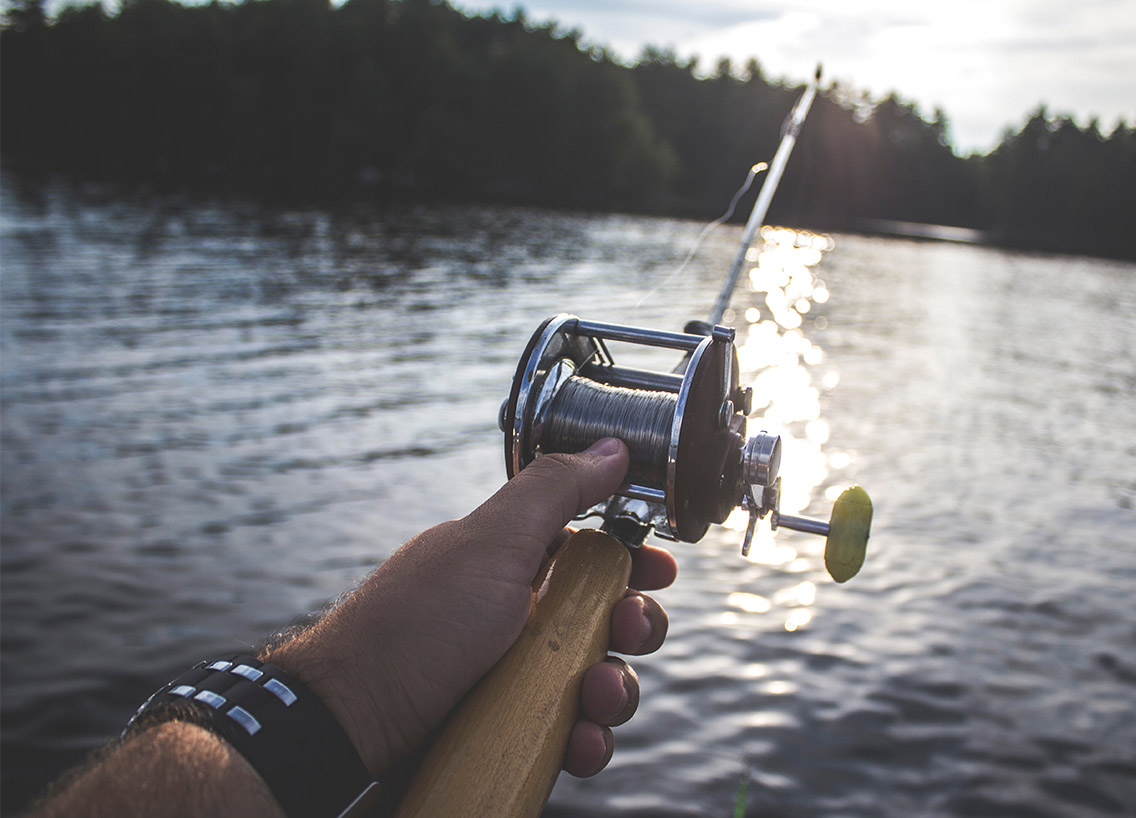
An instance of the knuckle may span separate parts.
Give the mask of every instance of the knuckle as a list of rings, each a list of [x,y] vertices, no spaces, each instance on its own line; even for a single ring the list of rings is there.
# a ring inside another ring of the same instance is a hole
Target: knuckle
[[[576,456],[567,454],[553,453],[539,457],[520,474],[528,474],[530,479],[552,487],[563,498],[563,512],[569,516],[578,512],[581,501],[581,488]]]

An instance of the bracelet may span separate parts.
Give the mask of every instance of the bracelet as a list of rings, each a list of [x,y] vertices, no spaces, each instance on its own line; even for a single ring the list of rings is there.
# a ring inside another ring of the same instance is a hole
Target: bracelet
[[[365,809],[378,794],[378,784],[370,775],[345,731],[320,699],[294,677],[275,665],[264,663],[251,656],[240,654],[198,664],[157,691],[138,709],[123,732],[123,738],[161,721],[182,720],[202,726],[219,736],[241,753],[265,781],[289,818],[343,818],[358,808]]]

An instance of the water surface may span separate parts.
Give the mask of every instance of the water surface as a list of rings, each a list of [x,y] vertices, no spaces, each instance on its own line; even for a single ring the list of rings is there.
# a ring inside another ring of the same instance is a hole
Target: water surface
[[[702,225],[681,221],[498,208],[288,209],[167,197],[124,198],[55,186],[27,191],[4,175],[1,292],[3,811],[17,810],[45,780],[117,731],[149,691],[200,658],[253,644],[334,598],[421,528],[469,511],[504,479],[496,414],[528,335],[553,312],[670,329],[707,314],[734,250],[737,230],[715,232],[681,277],[672,275]],[[645,693],[639,716],[618,731],[615,761],[595,780],[560,780],[546,815],[732,816],[738,780],[749,780],[749,816],[1085,816],[1130,814],[1136,799],[1136,340],[1136,268],[1131,264],[852,236],[771,233],[733,312],[745,375],[759,396],[754,424],[786,435],[785,508],[823,517],[834,492],[857,481],[869,489],[877,508],[868,561],[859,577],[839,587],[824,575],[821,540],[792,532],[761,533],[749,561],[739,557],[739,519],[695,544],[676,544],[680,580],[658,596],[672,614],[671,636],[658,654],[636,660]]]

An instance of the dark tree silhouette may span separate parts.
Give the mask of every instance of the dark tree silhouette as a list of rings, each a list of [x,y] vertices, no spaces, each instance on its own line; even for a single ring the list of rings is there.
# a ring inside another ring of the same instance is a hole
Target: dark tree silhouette
[[[440,0],[350,0],[335,8],[326,0],[258,0],[185,6],[166,0],[127,0],[113,17],[96,5],[68,7],[50,21],[41,0],[12,0],[0,36],[0,140],[6,163],[149,185],[296,196],[504,200],[553,206],[662,212],[699,217],[714,216],[754,162],[773,156],[783,121],[802,89],[767,79],[755,57],[741,70],[722,58],[708,77],[670,51],[649,47],[631,67],[554,24],[534,25],[522,13],[467,16]],[[1039,107],[989,155],[960,158],[951,150],[949,121],[941,109],[928,117],[894,93],[878,101],[834,83],[816,100],[770,218],[823,229],[857,229],[883,220],[925,222],[985,229],[1007,244],[1136,257],[1136,136],[1127,124],[1105,137],[1095,122],[1084,127]]]

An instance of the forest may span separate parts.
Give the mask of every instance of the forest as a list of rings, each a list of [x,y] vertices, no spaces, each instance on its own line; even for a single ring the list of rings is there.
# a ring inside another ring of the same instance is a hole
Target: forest
[[[775,153],[782,123],[804,86],[765,77],[757,56],[742,67],[723,59],[710,69],[662,48],[647,48],[631,66],[556,24],[532,24],[522,12],[470,17],[440,0],[256,0],[184,6],[169,0],[127,0],[111,15],[98,4],[69,6],[50,19],[41,0],[16,0],[8,7],[0,39],[0,145],[6,166],[140,185],[298,199],[447,200],[523,203],[549,207],[653,213],[705,218],[717,216],[752,164]],[[884,220],[950,225],[985,231],[996,244],[1136,259],[1136,128],[1124,122],[1109,135],[1038,106],[987,155],[957,156],[945,111],[926,112],[895,94],[876,100],[855,89],[827,83],[806,124],[768,220],[824,230],[870,230]]]

